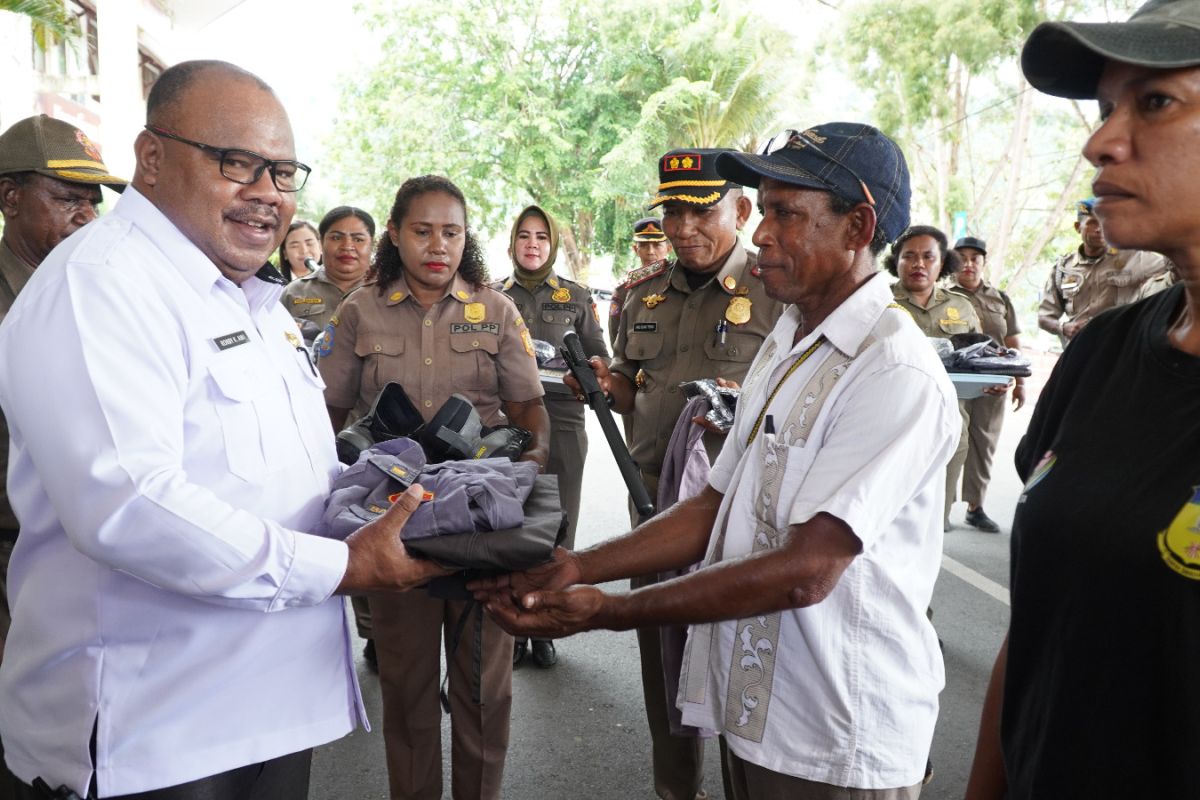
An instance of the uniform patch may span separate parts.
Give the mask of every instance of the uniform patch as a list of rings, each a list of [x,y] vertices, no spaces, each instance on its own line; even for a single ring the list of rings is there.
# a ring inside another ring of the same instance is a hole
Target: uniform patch
[[[599,324],[600,320],[598,310],[596,303],[593,300],[591,303],[591,308],[595,321]]]
[[[498,323],[451,323],[450,330],[452,334],[473,333],[487,333],[499,335],[500,327]]]
[[[220,352],[249,342],[249,337],[243,330],[216,337],[212,340]]]
[[[642,298],[642,301],[648,309],[653,309],[659,304],[665,301],[667,298],[666,296],[658,293],[655,293]]]
[[[318,297],[296,297],[292,299],[292,305],[312,305],[323,304],[324,300]]]
[[[1200,487],[1193,487],[1193,495],[1184,505],[1167,528],[1158,534],[1157,541],[1160,554],[1168,567],[1183,577],[1200,581]]]
[[[468,303],[464,308],[464,317],[468,323],[480,323],[484,321],[486,317],[486,308],[483,303]]]
[[[679,154],[664,156],[662,167],[662,172],[689,171],[701,171],[702,157],[700,153],[689,153],[687,154]]]
[[[574,313],[578,313],[578,305],[576,304],[563,302],[557,302],[553,303],[543,303],[541,307],[543,311],[566,311]]]
[[[657,332],[657,322],[638,322],[634,324],[633,328],[635,332]]]
[[[621,304],[620,304],[615,301],[610,301],[609,308],[609,317],[616,317],[620,315],[622,308]]]
[[[318,358],[323,358],[329,356],[333,347],[336,324],[332,319],[322,333],[317,336],[313,343],[313,350]]]
[[[960,315],[959,310],[953,307],[949,307],[946,311],[947,316],[949,320],[956,321],[960,319]]]
[[[571,298],[571,294],[568,288],[562,287],[554,291],[551,296],[556,303],[567,303]]]
[[[725,312],[725,319],[729,322],[736,325],[741,325],[750,322],[752,302],[748,297],[742,296],[734,296],[730,301]]]
[[[520,334],[521,340],[528,355],[532,358],[536,358],[536,357],[531,337],[527,328],[522,328]]]

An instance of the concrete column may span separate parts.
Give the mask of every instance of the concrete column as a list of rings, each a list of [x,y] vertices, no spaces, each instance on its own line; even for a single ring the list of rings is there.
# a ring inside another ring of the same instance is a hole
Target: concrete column
[[[114,174],[127,178],[132,176],[134,163],[133,141],[144,123],[145,107],[142,90],[138,51],[138,0],[96,0],[97,15],[100,93],[101,105],[100,142],[106,164]]]

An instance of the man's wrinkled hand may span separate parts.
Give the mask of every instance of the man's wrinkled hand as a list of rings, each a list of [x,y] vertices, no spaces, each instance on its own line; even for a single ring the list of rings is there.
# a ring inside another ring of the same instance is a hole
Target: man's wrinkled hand
[[[525,571],[474,580],[466,585],[480,603],[486,602],[492,595],[507,593],[514,603],[520,604],[526,596],[532,592],[560,590],[582,581],[582,574],[576,554],[561,547],[556,547],[551,561]]]
[[[525,595],[520,605],[509,602],[500,596],[484,601],[484,608],[500,627],[514,635],[544,638],[559,638],[597,627],[595,621],[603,609],[607,596],[600,590],[591,586],[575,586],[564,591],[540,591]]]
[[[351,534],[345,541],[349,550],[348,565],[336,592],[344,594],[383,591],[405,591],[425,583],[432,578],[453,572],[429,560],[413,558],[401,542],[400,532],[420,503],[424,491],[418,483],[402,494],[382,516]]]

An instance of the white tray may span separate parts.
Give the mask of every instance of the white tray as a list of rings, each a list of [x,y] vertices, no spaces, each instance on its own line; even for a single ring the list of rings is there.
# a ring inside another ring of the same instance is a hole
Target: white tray
[[[960,400],[973,399],[982,396],[986,387],[1001,385],[1007,387],[1012,384],[1014,379],[1010,376],[974,373],[949,373],[950,378],[956,390],[957,396]]]

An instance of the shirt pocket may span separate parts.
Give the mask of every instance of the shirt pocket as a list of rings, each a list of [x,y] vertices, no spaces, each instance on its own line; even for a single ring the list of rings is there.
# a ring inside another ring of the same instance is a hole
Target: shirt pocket
[[[215,407],[220,424],[226,458],[230,472],[245,481],[254,482],[259,481],[266,470],[261,434],[263,429],[254,400],[262,394],[265,387],[251,369],[236,363],[219,361],[209,364],[208,371]]]
[[[937,325],[940,331],[949,335],[966,333],[970,332],[970,327],[966,321],[960,320],[952,320],[947,318],[938,320]]]
[[[784,432],[775,434],[761,434],[764,439],[760,455],[760,473],[754,505],[756,520],[784,536],[790,526],[788,521],[801,488],[815,460],[817,447],[808,447],[802,442],[793,439]]]
[[[451,335],[450,343],[453,359],[450,369],[451,380],[454,391],[471,390],[483,393],[497,393],[499,385],[496,363],[499,351],[498,335],[482,332]]]
[[[705,340],[705,353],[708,360],[718,362],[728,362],[732,364],[750,364],[762,343],[762,338],[752,334],[727,331],[722,344],[719,334],[714,333]],[[730,377],[719,369],[717,375],[723,377]]]
[[[289,313],[295,318],[303,318],[318,317],[324,314],[326,307],[324,301],[320,302],[295,303],[288,306]]]
[[[625,358],[629,360],[642,361],[649,361],[655,359],[661,354],[663,347],[663,335],[658,332],[633,331],[629,333],[625,348]]]
[[[407,344],[404,337],[392,334],[369,333],[364,336],[360,332],[360,336],[355,342],[355,353],[363,362],[360,381],[360,397],[365,398],[368,406],[372,404],[379,392],[390,381],[401,381],[402,365]]]

